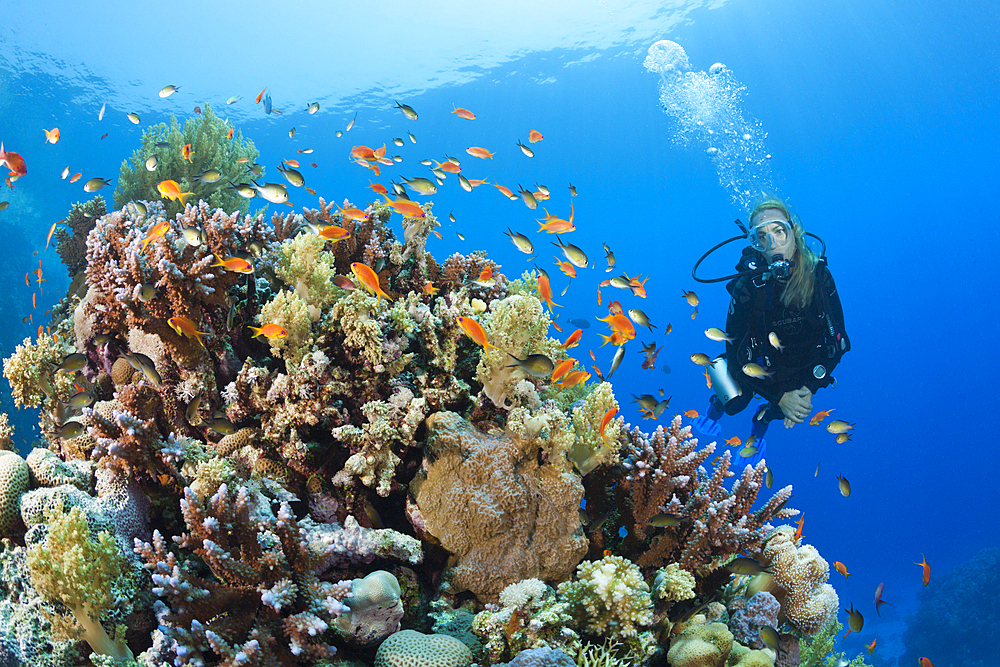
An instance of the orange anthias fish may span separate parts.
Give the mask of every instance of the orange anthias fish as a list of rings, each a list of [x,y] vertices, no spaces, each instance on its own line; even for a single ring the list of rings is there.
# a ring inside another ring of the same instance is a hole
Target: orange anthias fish
[[[604,415],[601,422],[599,431],[605,446],[609,446],[605,434],[605,430],[607,426],[617,413],[617,407],[612,407]]]
[[[234,135],[234,128],[230,128],[227,133],[227,139],[232,139]]]
[[[461,173],[461,165],[450,160],[446,160],[443,162],[434,161],[436,166],[434,168],[448,173],[457,174]]]
[[[161,197],[179,201],[183,205],[187,196],[196,194],[192,192],[181,192],[179,184],[173,180],[165,180],[158,183],[157,189]]]
[[[609,303],[608,309],[609,315],[624,315],[624,311],[620,301],[616,300]]]
[[[46,250],[49,246],[49,244],[53,234],[57,226],[64,221],[60,220],[61,221],[54,222],[50,228],[46,240]]]
[[[318,229],[317,235],[327,240],[338,241],[344,240],[350,237],[351,232],[344,228],[334,225],[326,225]]]
[[[191,144],[186,144],[182,149],[183,158],[187,160],[191,163],[193,163],[192,154],[193,156],[193,150]]]
[[[372,190],[376,193],[380,195],[387,195],[387,189],[382,185],[369,180],[370,185],[365,187]]]
[[[517,198],[510,189],[497,183],[493,183],[494,187],[495,187],[507,198],[512,200]]]
[[[574,208],[571,201],[571,212],[568,220],[561,219],[548,213],[544,208],[546,214],[544,218],[537,220],[540,225],[538,232],[545,231],[548,233],[568,233],[576,230],[574,223]]]
[[[529,143],[535,143],[543,139],[543,135],[536,130],[531,130],[529,133]]]
[[[551,381],[556,382],[570,371],[575,365],[577,363],[575,359],[571,358],[568,358],[557,363],[551,375]]]
[[[168,229],[170,228],[170,224],[168,220],[163,220],[152,227],[143,240],[141,251],[144,251],[146,247],[150,242],[163,237]]]
[[[501,349],[489,343],[485,330],[479,322],[471,318],[460,316],[455,319],[466,335],[479,345],[483,346],[485,352],[488,357],[490,349]]]
[[[56,144],[60,138],[60,132],[58,128],[54,128],[51,130],[43,130],[46,136],[46,143]]]
[[[606,336],[602,334],[597,334],[604,342],[598,347],[602,347],[610,343],[616,346],[619,346],[629,341],[622,333],[615,331],[610,336]]]
[[[27,171],[25,162],[21,155],[15,152],[8,152],[4,150],[3,142],[0,142],[0,165],[6,165],[9,170],[9,175],[13,181],[27,174]]]
[[[392,299],[380,287],[378,275],[368,266],[360,262],[355,262],[351,264],[351,270],[368,292],[376,295],[378,304],[383,296],[389,302]]]
[[[737,447],[741,445],[741,440],[738,436],[734,436],[725,442],[730,447]]]
[[[252,264],[247,260],[240,257],[231,256],[224,259],[215,254],[216,262],[210,265],[210,268],[215,267],[222,267],[227,271],[245,274],[253,273],[254,269]]]
[[[343,208],[337,205],[337,210],[342,216],[354,221],[362,222],[367,220],[367,214],[360,209],[353,207]]]
[[[864,646],[869,654],[873,654],[877,640],[877,638],[870,643]]]
[[[247,326],[254,332],[252,339],[262,335],[270,339],[282,339],[287,336],[287,332],[280,324],[270,323],[260,327]]]
[[[74,183],[82,177],[82,172],[79,172],[70,177],[69,181],[70,183]]]
[[[835,570],[846,578],[850,578],[849,577],[851,573],[849,573],[846,565],[836,560],[834,563]]]
[[[267,89],[266,86],[258,95],[255,100],[255,103],[260,103]]]
[[[467,109],[463,108],[453,107],[453,113],[464,119],[470,120],[474,120],[476,117],[474,113]]]
[[[695,410],[692,410],[694,409],[683,412],[684,416],[689,417],[687,418],[695,419],[699,417],[699,413]]]
[[[559,306],[559,304],[555,304],[552,299],[552,290],[547,276],[543,275],[539,275],[537,281],[539,295],[542,301],[548,305],[550,312],[551,312],[553,308]]]
[[[577,277],[576,270],[574,266],[571,263],[560,260],[556,258],[555,262],[563,273],[572,278]]]
[[[798,527],[795,533],[794,539],[798,541],[801,537],[804,525],[804,513],[797,522],[795,522]]]
[[[919,657],[918,659],[919,667],[935,667],[932,663],[928,658],[924,657]]]
[[[432,282],[429,281],[425,283],[422,289],[424,295],[430,296],[434,296],[439,290],[439,288],[434,286]]]
[[[204,344],[201,338],[202,335],[209,335],[208,332],[202,332],[198,331],[196,326],[192,320],[182,316],[176,316],[168,319],[168,325],[180,336],[185,336],[191,338],[195,338],[203,348]]]
[[[577,370],[569,373],[565,376],[560,384],[560,389],[565,389],[573,387],[584,382],[590,378],[590,373],[582,370]]]
[[[567,350],[578,345],[583,333],[583,329],[576,329],[569,337],[560,347]]]
[[[386,204],[405,217],[420,219],[425,218],[425,213],[419,205],[412,201],[397,198],[395,201],[387,201]]]
[[[469,154],[475,157],[478,157],[482,159],[492,159],[494,154],[490,152],[486,149],[481,147],[470,147],[465,151]]]
[[[634,326],[629,318],[622,314],[610,314],[605,318],[595,318],[599,321],[606,322],[613,331],[621,334],[626,340],[630,340],[634,339],[636,334]]]
[[[929,565],[926,560],[925,556],[922,554],[923,563],[914,563],[923,568],[922,580],[923,586],[927,586],[929,582],[930,575],[931,569]]]
[[[821,423],[825,418],[829,416],[831,412],[836,409],[831,409],[819,412],[810,419],[809,424],[812,425],[817,425]]]
[[[648,277],[640,282],[638,277],[634,277],[629,281],[629,286],[633,294],[641,298],[646,298],[647,295],[644,286],[645,282],[650,278]]]

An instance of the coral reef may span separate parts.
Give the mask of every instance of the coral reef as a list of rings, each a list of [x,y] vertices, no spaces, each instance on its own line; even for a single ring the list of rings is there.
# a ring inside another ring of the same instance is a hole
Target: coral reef
[[[791,495],[791,485],[779,490],[758,511],[751,510],[763,485],[766,465],[763,461],[752,467],[748,465],[729,491],[723,485],[724,481],[735,474],[729,470],[731,454],[724,452],[710,477],[701,465],[715,450],[714,443],[698,451],[698,440],[691,437],[690,427],[681,427],[681,418],[677,415],[666,429],[659,425],[650,439],[635,428],[629,435],[630,440],[621,451],[628,474],[623,478],[622,489],[629,497],[619,505],[631,505],[631,524],[626,544],[642,552],[643,545],[638,539],[651,538],[650,547],[637,558],[638,565],[649,566],[673,562],[684,569],[704,576],[723,566],[733,555],[742,551],[757,552],[771,527],[767,522],[774,517],[784,518],[797,515],[799,511],[783,507]],[[677,524],[660,529],[649,521],[661,512],[680,518]]]

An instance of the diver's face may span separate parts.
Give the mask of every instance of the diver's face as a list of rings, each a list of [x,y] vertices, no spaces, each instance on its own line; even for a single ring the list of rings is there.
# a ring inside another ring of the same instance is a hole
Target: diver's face
[[[774,256],[780,254],[786,259],[793,259],[795,251],[795,238],[791,223],[779,209],[764,209],[755,219],[753,231],[756,233],[757,241],[767,262],[771,262]]]

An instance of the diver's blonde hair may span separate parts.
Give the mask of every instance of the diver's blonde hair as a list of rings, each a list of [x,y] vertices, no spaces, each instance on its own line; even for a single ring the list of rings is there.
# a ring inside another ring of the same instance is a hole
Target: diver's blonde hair
[[[805,244],[805,233],[800,218],[779,197],[769,196],[754,205],[749,216],[750,226],[754,224],[755,217],[765,210],[779,210],[791,224],[795,240],[794,255],[788,259],[794,262],[791,274],[781,299],[785,306],[804,309],[811,303],[815,284],[815,269],[818,263],[818,256]]]

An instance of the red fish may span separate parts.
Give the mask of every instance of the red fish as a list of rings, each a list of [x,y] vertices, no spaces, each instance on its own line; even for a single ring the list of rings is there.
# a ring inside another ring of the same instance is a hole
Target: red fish
[[[474,113],[467,109],[463,108],[453,107],[453,113],[464,119],[470,120],[474,120],[476,117]]]
[[[795,522],[798,527],[795,534],[794,538],[797,542],[801,537],[804,525],[804,513],[797,522]]]
[[[918,659],[919,667],[934,667],[933,663],[929,659],[925,657],[919,657]]]
[[[543,139],[543,135],[536,130],[531,130],[529,133],[529,143],[535,143]]]
[[[58,128],[54,128],[51,130],[47,130],[43,129],[46,136],[46,143],[50,143],[54,144],[58,142],[60,138],[60,132]]]
[[[542,301],[543,301],[548,305],[550,312],[555,307],[559,306],[559,304],[554,303],[552,299],[552,290],[546,275],[543,274],[538,276],[537,282],[539,295]]]
[[[925,556],[922,554],[923,563],[914,563],[923,568],[922,580],[923,586],[927,586],[929,582],[930,575],[931,569],[929,565],[926,560]]]
[[[351,270],[368,292],[376,295],[378,304],[383,296],[387,301],[391,301],[390,296],[381,289],[378,276],[370,267],[360,262],[355,262],[351,264]]]
[[[617,408],[612,406],[605,414],[601,422],[600,427],[600,434],[605,445],[609,446],[604,432],[607,426],[617,413]]]
[[[255,100],[255,103],[260,103],[267,89],[266,86],[258,95]]]
[[[583,329],[576,329],[570,336],[561,346],[563,348],[567,350],[578,345],[583,333]]]
[[[873,654],[877,640],[877,638],[870,643],[864,646],[869,654]]]
[[[481,147],[470,147],[465,151],[470,155],[484,159],[492,159],[494,154],[490,152],[486,149]]]
[[[8,167],[11,180],[16,180],[22,176],[26,175],[27,171],[25,162],[21,155],[15,152],[8,152],[4,150],[3,142],[0,142],[0,165],[5,165]]]
[[[490,347],[497,350],[501,349],[489,342],[485,330],[479,322],[473,319],[459,316],[456,320],[464,332],[475,342],[483,347],[488,357]]]

